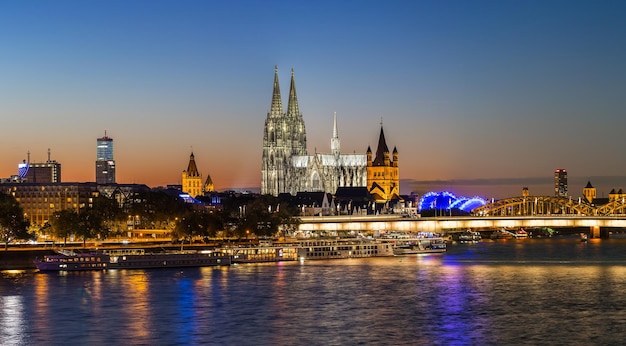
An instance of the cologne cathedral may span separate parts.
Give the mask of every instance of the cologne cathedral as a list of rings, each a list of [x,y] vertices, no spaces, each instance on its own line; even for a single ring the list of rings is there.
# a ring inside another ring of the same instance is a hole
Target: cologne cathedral
[[[303,118],[298,105],[293,69],[292,68],[287,113],[283,112],[283,105],[280,91],[277,66],[275,69],[272,102],[265,123],[263,141],[261,193],[277,196],[282,193],[294,195],[299,192],[324,192],[333,194],[341,187],[366,187],[378,202],[399,197],[398,154],[394,147],[392,162],[389,154],[382,129],[375,159],[372,162],[372,151],[368,148],[367,154],[341,154],[340,149],[336,113],[334,117],[333,135],[331,139],[331,152],[308,155],[306,144],[306,132]]]

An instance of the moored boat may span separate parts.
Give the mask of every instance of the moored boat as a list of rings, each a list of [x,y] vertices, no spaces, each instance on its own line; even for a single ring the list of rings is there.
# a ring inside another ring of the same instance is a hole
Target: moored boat
[[[396,243],[393,248],[394,255],[401,255],[422,254],[439,253],[443,253],[447,251],[447,246],[445,242],[442,238],[428,238],[426,239],[419,239],[415,241],[404,242]]]
[[[480,233],[480,232],[470,230],[466,230],[461,232],[455,233],[452,234],[452,239],[456,241],[464,243],[477,242],[481,241],[482,237]]]
[[[57,253],[58,254],[45,256],[43,259],[35,259],[34,263],[40,271],[74,271],[97,270],[107,269],[110,262],[110,256],[103,253],[77,253],[72,251],[62,250]]]
[[[79,271],[113,269],[140,269],[159,268],[212,266],[227,265],[231,265],[231,260],[230,256],[217,252],[207,252],[185,251],[154,253],[147,253],[142,249],[122,249],[118,250],[110,250],[99,252],[78,253],[71,251],[59,251],[58,254],[46,256],[42,259],[37,259],[33,262],[40,271]]]
[[[260,246],[256,247],[227,247],[219,249],[224,253],[230,255],[232,263],[250,263],[269,262],[292,261],[297,259],[297,248],[290,246]]]
[[[358,258],[369,257],[394,256],[392,242],[384,242],[372,240],[346,239],[337,239],[335,240],[318,240],[304,241],[297,243],[297,252],[299,260],[334,259]]]

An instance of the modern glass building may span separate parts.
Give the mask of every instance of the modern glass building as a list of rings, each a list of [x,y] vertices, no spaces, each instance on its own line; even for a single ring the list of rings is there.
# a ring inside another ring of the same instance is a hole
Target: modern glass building
[[[116,184],[115,169],[115,162],[113,156],[113,139],[107,136],[105,131],[105,136],[97,139],[97,149],[96,172],[96,184]]]

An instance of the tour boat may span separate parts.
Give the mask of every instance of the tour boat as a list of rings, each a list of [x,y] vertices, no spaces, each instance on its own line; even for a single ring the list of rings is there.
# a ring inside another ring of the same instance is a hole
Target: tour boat
[[[77,253],[72,251],[59,251],[58,254],[46,256],[42,259],[35,259],[34,263],[40,271],[79,271],[113,269],[140,269],[159,268],[212,266],[227,265],[231,265],[231,260],[230,256],[217,252],[207,252],[185,251],[153,253],[147,253],[142,249],[121,249],[119,250],[109,250],[98,252]]]
[[[57,254],[45,256],[42,260],[36,258],[34,262],[37,268],[41,271],[74,271],[97,270],[107,269],[110,262],[110,256],[102,253],[76,253],[72,251],[60,250]]]
[[[298,250],[298,259],[303,260],[336,259],[357,258],[370,257],[393,256],[393,244],[390,242],[385,242],[363,239],[364,240],[354,239],[337,239],[335,240],[318,240],[302,241],[297,244]]]

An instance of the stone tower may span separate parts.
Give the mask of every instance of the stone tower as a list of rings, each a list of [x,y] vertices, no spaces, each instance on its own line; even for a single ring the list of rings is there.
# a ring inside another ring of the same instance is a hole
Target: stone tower
[[[295,155],[306,155],[306,134],[303,117],[299,110],[293,68],[291,72],[291,81],[287,113],[283,111],[278,75],[278,68],[275,67],[274,81],[271,108],[267,115],[264,128],[262,162],[262,170],[261,193],[276,196],[281,193],[290,192],[290,184],[289,173],[291,165],[291,157]]]
[[[182,172],[182,191],[189,194],[190,196],[195,198],[197,196],[202,195],[203,185],[202,179],[202,175],[198,171],[193,152],[192,152],[189,159],[188,168]]]
[[[367,186],[369,191],[374,197],[376,203],[385,203],[400,196],[399,183],[398,151],[395,147],[390,158],[390,152],[387,146],[382,126],[382,123],[376,155],[371,161],[372,153],[371,148],[367,148]]]
[[[594,188],[590,182],[589,180],[587,184],[583,189],[583,195],[587,202],[592,203],[593,201],[596,197],[596,188]]]

